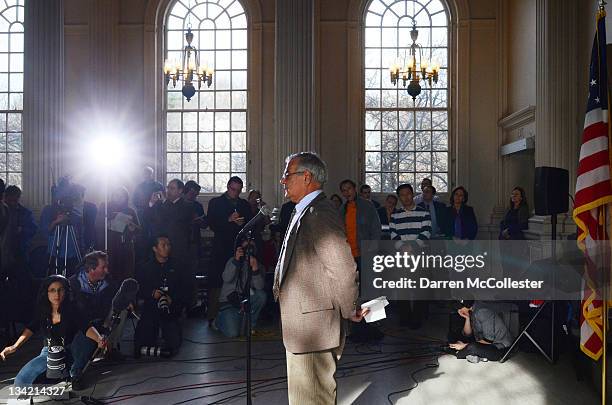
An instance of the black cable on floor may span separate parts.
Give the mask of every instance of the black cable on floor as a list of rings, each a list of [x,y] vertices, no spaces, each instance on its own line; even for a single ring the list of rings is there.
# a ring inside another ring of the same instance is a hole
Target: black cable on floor
[[[438,346],[433,341],[426,342],[413,342],[417,346],[410,347],[406,350],[400,350],[389,352],[382,352],[382,345],[378,346],[380,351],[373,351],[370,353],[345,353],[346,356],[358,356],[362,358],[344,363],[337,371],[345,374],[337,378],[341,378],[370,373],[374,371],[380,371],[397,367],[402,366],[406,360],[416,360],[422,358],[429,358],[440,352],[434,349]],[[233,369],[229,370],[210,370],[202,372],[189,372],[181,373],[170,376],[152,376],[135,383],[123,385],[119,387],[110,395],[99,399],[108,400],[125,397],[130,398],[150,394],[146,393],[126,394],[118,396],[116,394],[125,388],[136,386],[144,383],[153,379],[169,379],[184,375],[203,375],[215,372],[229,372],[244,371],[244,369]],[[226,356],[222,355],[191,359],[171,360],[171,362],[182,362],[192,364],[206,364],[210,363],[234,361],[245,358],[247,356]],[[285,358],[272,359],[268,358],[254,357],[263,361],[280,361]],[[211,394],[208,396],[214,396],[233,391],[241,388],[235,388],[230,390]],[[255,370],[269,370],[280,366],[282,364],[278,364],[271,367],[261,368]],[[363,362],[363,355],[368,356],[375,356],[368,362]],[[389,344],[384,346],[407,346],[407,344],[395,343],[397,344]],[[207,362],[202,360],[209,360],[214,358],[225,358],[227,359]],[[391,359],[387,358],[396,354],[403,354],[404,356]],[[365,372],[352,373],[351,371],[366,368]],[[270,353],[263,353],[259,355],[277,355],[281,353],[272,352]],[[203,389],[211,386],[206,386],[202,387],[186,388],[184,389]],[[277,381],[275,385],[287,379],[285,377],[275,377],[283,379],[282,381]],[[154,391],[162,395],[166,390]],[[408,391],[414,387],[409,389],[396,392],[398,393]],[[172,393],[172,387],[167,391]],[[354,363],[360,363],[353,366],[350,365]],[[418,369],[415,373],[424,370]],[[232,396],[225,399],[230,399],[236,396]],[[417,385],[419,383],[412,377]],[[392,364],[390,363],[401,362],[398,364]],[[162,362],[156,362],[157,365]],[[390,394],[394,396],[395,392]]]
[[[400,394],[406,392],[412,391],[414,389],[419,385],[419,381],[415,379],[415,375],[419,373],[428,369],[435,368],[439,368],[439,356],[435,358],[435,363],[426,364],[425,366],[415,371],[410,374],[411,379],[415,382],[415,385],[409,388],[392,392],[387,395],[387,399],[390,405],[393,405],[391,398],[394,395]]]

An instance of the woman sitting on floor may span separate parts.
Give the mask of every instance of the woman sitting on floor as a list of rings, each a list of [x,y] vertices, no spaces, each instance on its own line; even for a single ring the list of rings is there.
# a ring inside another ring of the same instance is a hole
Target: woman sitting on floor
[[[38,356],[31,360],[20,370],[15,379],[15,386],[20,387],[32,385],[36,379],[48,370],[49,358],[48,354],[51,347],[53,353],[60,353],[55,357],[60,359],[64,358],[65,362],[59,362],[55,366],[55,373],[58,379],[72,377],[73,383],[73,389],[78,389],[75,384],[79,379],[83,368],[89,360],[91,352],[85,343],[87,338],[95,341],[101,349],[106,345],[106,341],[98,332],[95,327],[89,325],[85,317],[80,314],[69,298],[69,281],[61,275],[51,275],[44,280],[38,295],[38,308],[34,318],[14,344],[3,349],[0,353],[0,359],[5,360],[7,356],[14,353],[39,330],[42,330],[44,346]]]

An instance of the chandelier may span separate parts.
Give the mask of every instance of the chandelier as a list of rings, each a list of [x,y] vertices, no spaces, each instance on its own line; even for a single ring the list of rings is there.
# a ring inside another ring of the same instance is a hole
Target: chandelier
[[[201,65],[200,63],[198,50],[192,45],[194,35],[191,30],[191,26],[189,23],[185,39],[187,43],[183,50],[181,58],[181,63],[176,62],[172,62],[166,59],[164,66],[164,74],[166,87],[171,79],[175,88],[178,81],[183,81],[182,94],[189,102],[196,92],[193,82],[197,79],[198,87],[198,91],[201,87],[202,82],[205,82],[209,88],[212,83],[213,73],[213,69],[205,65]]]
[[[407,62],[403,70],[399,63],[393,63],[390,67],[390,78],[393,85],[397,85],[401,75],[401,80],[404,88],[408,82],[407,91],[414,101],[421,92],[420,80],[427,82],[431,88],[433,83],[438,83],[439,65],[434,63],[430,65],[428,61],[422,58],[422,46],[416,43],[418,36],[418,31],[416,28],[416,23],[414,23],[410,34],[412,41],[410,48],[410,54]]]

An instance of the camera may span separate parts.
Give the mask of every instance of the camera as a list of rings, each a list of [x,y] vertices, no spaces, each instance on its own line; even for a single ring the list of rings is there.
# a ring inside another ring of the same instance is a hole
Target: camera
[[[226,298],[229,304],[236,308],[240,308],[243,300],[243,297],[236,291],[234,291],[229,294],[228,294]]]
[[[70,216],[75,213],[75,207],[80,197],[80,193],[78,185],[69,185],[57,191],[57,210],[58,214],[62,214],[66,216]]]
[[[165,279],[164,281],[164,285],[158,289],[162,292],[162,295],[158,301],[157,303],[158,309],[164,313],[169,314],[170,312],[170,308],[168,300],[168,288],[165,284]]]
[[[60,379],[64,377],[66,373],[66,356],[63,338],[48,338],[46,343],[48,348],[47,357],[47,364],[46,377],[52,379]]]

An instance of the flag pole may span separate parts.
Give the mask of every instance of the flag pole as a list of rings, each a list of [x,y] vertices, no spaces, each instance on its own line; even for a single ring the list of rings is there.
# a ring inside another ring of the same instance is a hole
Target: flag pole
[[[609,251],[610,246],[606,246],[605,250],[603,276],[604,279],[602,295],[603,302],[602,323],[602,357],[602,402],[601,400],[602,405],[606,405],[607,389],[607,338],[608,316],[608,288],[609,278],[608,269],[605,268],[609,263],[610,256]],[[610,108],[609,104],[611,99],[609,89],[606,90],[608,101],[608,145],[610,149],[611,134],[612,136],[610,117]],[[609,203],[604,206],[604,234],[608,233],[608,225]],[[599,0],[599,12],[604,19],[606,14],[605,7],[607,3],[605,0]]]
[[[606,266],[610,264],[609,262],[611,255],[609,254],[610,246],[605,246],[604,251],[603,285],[602,294],[603,307],[602,310],[602,361],[602,393],[601,404],[606,405],[607,383],[607,337],[608,315],[608,291],[609,275]],[[610,120],[610,102],[611,98],[609,89],[605,89],[608,100],[608,145],[610,154],[610,143],[612,139],[612,134],[611,127],[612,123]],[[604,221],[603,232],[607,239],[611,235],[607,235],[608,231],[608,224],[609,204],[603,205],[604,213]],[[599,6],[599,16],[604,19],[606,14],[605,7],[607,3],[605,0],[598,0]]]
[[[608,289],[609,277],[608,273],[609,269],[608,265],[610,257],[609,252],[609,246],[604,244],[603,277],[602,299],[603,303],[602,314],[602,373],[602,397],[601,401],[602,405],[606,405],[607,383],[607,341],[608,307]],[[604,212],[604,233],[608,231],[608,213],[609,203],[603,206]]]
[[[607,335],[608,313],[608,298],[609,268],[611,255],[609,254],[611,245],[609,244],[603,244],[604,248],[603,267],[602,271],[603,275],[602,298],[603,303],[602,312],[602,377],[601,375],[602,393],[601,404],[606,405],[607,387]],[[611,235],[608,234],[608,217],[610,203],[603,206],[604,213],[603,218],[603,239],[609,239]],[[609,105],[608,108],[608,145],[612,138]],[[606,4],[604,0],[600,0],[600,12],[605,14],[604,6]],[[606,88],[608,101],[612,100],[610,96],[610,91]]]

